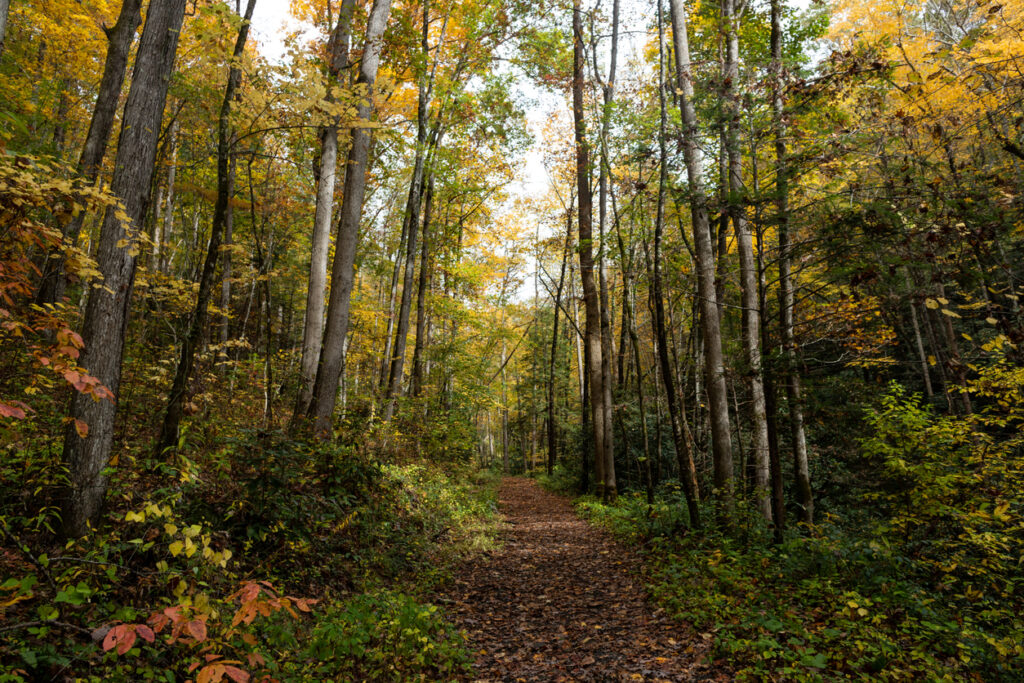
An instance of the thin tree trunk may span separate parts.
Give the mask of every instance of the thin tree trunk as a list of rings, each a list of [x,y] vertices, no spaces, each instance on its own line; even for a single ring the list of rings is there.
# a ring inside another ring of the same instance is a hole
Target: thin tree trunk
[[[777,170],[776,201],[779,241],[779,280],[780,326],[786,366],[786,389],[797,492],[797,500],[800,507],[800,521],[814,523],[814,507],[809,470],[803,415],[800,375],[797,366],[797,354],[794,330],[794,291],[791,272],[791,258],[789,196],[789,171],[786,146],[787,133],[784,115],[781,13],[781,0],[772,0],[771,9],[772,95],[773,122]]]
[[[555,371],[557,355],[559,328],[559,316],[571,241],[572,204],[567,209],[566,238],[562,258],[559,281],[555,295],[555,304],[553,314],[552,338],[548,372],[547,413],[548,427],[547,431],[548,445],[547,474],[552,476],[557,457],[557,423],[555,413]]]
[[[218,172],[218,193],[211,228],[211,234],[200,279],[196,306],[192,314],[189,330],[183,343],[180,357],[155,451],[158,456],[176,448],[181,420],[196,355],[205,331],[208,309],[213,293],[218,262],[233,186],[230,161],[232,138],[230,117],[233,102],[240,84],[242,75],[240,67],[235,66],[242,55],[247,41],[256,0],[248,0],[245,12],[234,48],[227,86],[219,117],[217,166]]]
[[[685,10],[682,0],[671,0],[672,20],[679,95],[683,127],[683,149],[690,189],[691,209],[701,315],[704,337],[706,379],[712,435],[714,482],[722,513],[729,518],[733,505],[733,465],[729,418],[728,400],[723,361],[720,322],[715,284],[715,265],[710,233],[707,202],[697,141],[698,125],[693,102],[693,89]]]
[[[311,256],[303,335],[301,367],[302,378],[294,416],[305,415],[311,402],[323,337],[325,303],[327,295],[327,266],[330,243],[330,229],[334,206],[339,140],[338,126],[336,122],[326,126],[322,132],[314,227],[311,243]],[[342,71],[348,68],[352,17],[356,4],[355,0],[343,0],[339,12],[338,22],[332,35],[330,46],[331,62],[329,66],[328,87],[336,84]],[[334,99],[328,90],[328,102]]]
[[[666,80],[665,57],[665,37],[663,17],[663,0],[658,1],[659,57],[659,85],[660,119],[659,138],[660,164],[658,198],[654,242],[652,296],[654,302],[656,335],[661,374],[666,393],[669,416],[679,469],[679,477],[683,484],[691,526],[695,528],[701,528],[695,466],[685,423],[686,416],[679,408],[668,346],[661,272],[661,248],[665,214],[665,196],[667,189],[668,159],[667,150],[667,111],[665,89]]]
[[[314,430],[321,439],[328,439],[331,433],[331,421],[336,403],[344,356],[344,346],[348,331],[350,302],[354,281],[354,263],[366,186],[366,175],[370,144],[370,130],[364,127],[356,127],[353,131],[345,181],[344,200],[340,214],[335,257],[332,269],[332,282],[327,314],[327,325],[309,414],[315,418]],[[358,105],[358,119],[368,123],[373,113],[373,91],[379,65],[382,41],[391,7],[391,0],[374,0],[367,24],[365,45],[357,84],[366,88],[366,99]]]
[[[124,114],[111,190],[121,201],[127,220],[119,218],[121,211],[112,207],[106,211],[101,229],[97,263],[104,277],[104,287],[92,290],[87,304],[82,335],[85,345],[80,363],[115,396],[119,395],[123,353],[136,266],[138,233],[143,223],[149,201],[159,133],[187,0],[167,0],[149,7]],[[70,494],[64,505],[63,520],[66,534],[76,537],[84,535],[100,510],[107,486],[107,478],[103,472],[110,460],[116,413],[115,399],[97,401],[91,396],[76,392],[72,399],[62,455],[69,468]],[[79,422],[88,425],[88,434],[82,438],[76,428]]]
[[[420,396],[423,386],[424,377],[423,368],[423,356],[426,347],[427,319],[426,304],[430,273],[429,263],[430,245],[430,234],[435,186],[435,176],[432,170],[427,183],[422,233],[422,241],[420,259],[420,268],[417,298],[417,310],[416,333],[413,356],[413,368],[411,384],[411,392],[414,397]]]
[[[230,339],[230,330],[231,286],[233,264],[231,248],[233,244],[234,208],[229,201],[226,211],[224,231],[224,247],[222,269],[222,280],[220,306],[221,311],[220,342],[223,346]],[[233,154],[230,159],[228,197],[233,196],[237,161]],[[227,349],[222,349],[221,354],[227,359]]]
[[[428,148],[428,128],[434,76],[434,71],[426,69],[426,64],[429,59],[429,21],[430,1],[424,0],[422,12],[421,48],[424,59],[424,72],[419,79],[418,98],[416,154],[405,217],[408,224],[407,250],[402,295],[387,383],[384,399],[384,422],[389,421],[394,414],[395,404],[402,383],[411,308],[416,256],[417,235],[419,228],[421,204],[423,196],[423,179]],[[440,130],[434,129],[435,139],[429,142],[434,143]]]
[[[157,218],[154,237],[152,264],[154,269],[165,273],[164,257],[161,249],[173,234],[175,189],[177,166],[177,146],[178,124],[175,120],[171,125],[170,133],[168,166],[165,202],[165,211],[162,217]]]
[[[83,186],[92,185],[98,177],[113,128],[132,43],[141,21],[140,8],[143,0],[124,0],[117,21],[113,27],[105,30],[108,46],[104,66],[90,125],[78,164],[77,171]],[[67,283],[64,260],[62,255],[58,258],[50,259],[37,298],[37,304],[57,303],[63,298]],[[85,219],[85,212],[79,212],[64,229],[64,243],[72,247],[76,245]],[[0,0],[0,21],[6,22],[8,0]],[[0,26],[0,55],[3,50],[3,28]]]
[[[729,212],[736,235],[740,264],[742,307],[742,340],[746,357],[746,382],[751,404],[752,456],[755,501],[760,514],[770,522],[772,515],[770,496],[770,454],[760,346],[760,322],[757,271],[751,232],[745,213],[745,191],[739,133],[740,106],[739,95],[738,19],[735,0],[721,0],[721,19],[726,41],[726,56],[723,77],[723,97],[726,115],[726,144],[729,172]]]

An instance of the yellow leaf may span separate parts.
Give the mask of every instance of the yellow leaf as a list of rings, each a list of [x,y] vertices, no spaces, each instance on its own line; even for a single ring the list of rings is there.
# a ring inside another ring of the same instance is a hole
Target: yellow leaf
[[[929,298],[925,300],[926,307],[932,310],[935,310],[939,308],[939,303],[933,299]]]
[[[169,549],[172,555],[176,557],[182,553],[184,545],[181,541],[176,541],[170,544]]]

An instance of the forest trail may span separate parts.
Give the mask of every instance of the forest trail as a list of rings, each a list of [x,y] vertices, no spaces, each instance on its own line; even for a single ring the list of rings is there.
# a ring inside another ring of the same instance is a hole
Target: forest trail
[[[633,553],[576,516],[569,500],[544,490],[532,480],[505,477],[500,488],[500,505],[506,521],[502,548],[484,560],[467,563],[459,571],[447,597],[455,603],[451,611],[458,625],[470,635],[469,646],[476,655],[474,681],[679,681],[729,679],[724,675],[715,675],[704,661],[709,643],[649,604],[635,574],[639,562]]]

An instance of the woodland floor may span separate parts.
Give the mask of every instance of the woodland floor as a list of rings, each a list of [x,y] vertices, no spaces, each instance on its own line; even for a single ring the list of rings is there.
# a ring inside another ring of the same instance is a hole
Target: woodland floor
[[[469,633],[469,646],[476,654],[474,681],[651,681],[729,680],[728,674],[713,671],[706,659],[710,643],[648,603],[638,576],[639,561],[634,553],[576,516],[569,500],[544,490],[531,480],[505,477],[500,488],[500,506],[506,522],[500,549],[484,558],[463,565],[446,597],[452,603],[449,609],[459,627]]]

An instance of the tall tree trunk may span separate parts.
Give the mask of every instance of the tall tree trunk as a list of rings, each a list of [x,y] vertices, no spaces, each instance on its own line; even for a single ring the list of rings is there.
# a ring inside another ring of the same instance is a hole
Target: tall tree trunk
[[[312,398],[323,335],[331,220],[333,214],[339,140],[338,124],[334,122],[326,126],[322,132],[314,227],[311,243],[311,257],[303,334],[301,369],[302,378],[294,416],[305,416]],[[343,0],[339,13],[338,21],[330,41],[329,87],[338,83],[341,72],[348,68],[352,17],[356,4],[355,0]],[[328,91],[328,102],[333,98]]]
[[[572,228],[572,205],[567,207],[566,232],[566,238],[563,250],[559,281],[555,294],[555,303],[553,315],[552,337],[548,371],[547,414],[548,427],[547,432],[548,447],[547,474],[552,475],[557,459],[557,424],[555,412],[555,376],[559,331],[559,315],[571,242]]]
[[[424,378],[423,367],[423,356],[426,346],[427,324],[426,297],[429,286],[430,270],[429,258],[430,250],[430,231],[431,227],[435,186],[435,175],[431,170],[427,184],[423,224],[419,279],[417,295],[417,311],[416,334],[413,357],[413,368],[411,384],[411,392],[413,396],[418,397],[422,391]]]
[[[108,46],[104,67],[89,128],[78,164],[77,171],[83,186],[92,185],[98,177],[113,128],[132,43],[141,20],[140,9],[142,0],[124,0],[117,21],[113,27],[105,30]],[[63,298],[67,283],[64,260],[62,255],[57,258],[50,259],[37,298],[37,304],[56,303]],[[79,212],[64,229],[64,241],[67,246],[76,246],[85,218],[85,212]],[[0,0],[0,21],[6,22],[8,0]],[[3,28],[0,26],[0,55],[3,48]]]
[[[230,117],[233,102],[240,84],[242,75],[241,68],[236,65],[243,54],[248,37],[252,16],[257,0],[248,0],[233,52],[225,94],[220,111],[218,125],[217,182],[218,192],[212,221],[210,238],[200,279],[196,305],[191,317],[189,329],[183,344],[155,452],[158,456],[176,447],[186,398],[196,355],[205,331],[208,309],[213,293],[218,262],[233,186],[230,161],[232,138]]]
[[[120,210],[112,207],[106,211],[101,230],[97,261],[104,278],[104,287],[92,290],[87,304],[82,335],[85,345],[80,363],[117,397],[119,395],[123,353],[136,266],[137,242],[149,200],[159,133],[187,0],[167,0],[149,7],[124,114],[111,190],[121,200],[127,220],[119,218]],[[84,535],[100,510],[108,481],[103,472],[109,462],[113,441],[117,399],[96,401],[92,397],[77,392],[72,399],[69,414],[72,419],[66,429],[63,456],[69,468],[70,492],[64,505],[63,520],[66,534],[75,537]],[[88,434],[82,439],[76,429],[78,420],[88,425]]]
[[[434,71],[426,67],[429,61],[429,18],[430,0],[424,0],[422,16],[421,48],[424,59],[424,70],[419,80],[418,97],[416,155],[405,216],[408,226],[407,250],[402,295],[392,352],[384,401],[384,421],[389,421],[393,415],[402,380],[408,335],[416,257],[417,235],[419,229],[421,205],[423,196],[423,180],[428,148],[435,140],[428,140],[428,129],[430,114],[430,104],[433,87]],[[439,133],[439,128],[435,128],[435,138]]]
[[[349,153],[344,192],[345,199],[340,214],[325,335],[309,414],[315,418],[314,428],[319,438],[328,439],[331,433],[331,420],[337,400],[337,390],[341,376],[346,338],[348,332],[350,303],[354,280],[354,265],[366,186],[366,172],[369,159],[370,133],[369,128],[357,127],[352,131],[352,145]],[[367,24],[365,45],[357,84],[366,87],[366,98],[358,106],[358,119],[368,123],[372,115],[374,87],[380,60],[381,45],[391,6],[391,0],[374,0]]]
[[[704,187],[698,144],[698,124],[693,103],[693,89],[685,10],[683,0],[671,0],[672,19],[679,98],[683,127],[683,152],[690,187],[691,209],[698,283],[698,294],[704,338],[705,368],[712,436],[714,483],[722,513],[728,518],[733,506],[733,463],[731,439],[729,427],[729,408],[722,350],[720,322],[715,284],[715,264],[709,225],[707,197]]]
[[[725,57],[722,90],[725,112],[726,144],[729,174],[728,208],[735,232],[739,256],[742,304],[742,340],[745,353],[746,383],[751,403],[752,458],[755,502],[760,513],[767,521],[772,519],[770,495],[770,453],[760,345],[760,321],[757,270],[750,227],[746,217],[746,192],[743,178],[742,157],[739,134],[739,122],[741,114],[739,99],[738,18],[736,8],[736,0],[721,0],[721,20],[725,38]]]
[[[679,478],[684,484],[684,491],[691,525],[695,528],[701,528],[696,472],[685,415],[678,405],[675,381],[670,359],[661,272],[661,248],[665,214],[665,196],[667,189],[668,160],[667,155],[667,111],[665,89],[666,79],[663,10],[663,0],[658,0],[659,57],[659,86],[660,118],[659,139],[660,161],[658,196],[654,243],[652,291],[651,295],[654,303],[656,333],[660,370],[666,393],[669,416],[679,469]]]
[[[601,331],[601,318],[599,294],[594,278],[595,263],[593,249],[592,202],[590,154],[586,131],[584,100],[584,45],[581,12],[581,0],[574,0],[573,13],[574,55],[574,67],[572,84],[575,131],[580,267],[586,317],[585,324],[593,442],[594,470],[599,496],[606,497],[606,440],[610,425],[606,423],[605,396]]]
[[[223,244],[225,248],[223,252],[221,293],[220,306],[221,311],[220,332],[219,338],[222,345],[226,344],[230,337],[230,318],[233,261],[231,248],[233,244],[234,209],[229,200],[226,210]],[[233,196],[236,173],[237,158],[231,154],[228,176],[229,180],[228,197]],[[222,349],[221,354],[227,359],[227,349]]]
[[[776,205],[779,240],[779,282],[780,325],[786,366],[786,389],[797,492],[797,501],[800,507],[800,521],[814,523],[814,509],[803,415],[801,382],[797,362],[797,353],[794,330],[794,291],[791,272],[791,256],[789,194],[789,168],[786,145],[787,132],[784,113],[781,13],[781,0],[772,0],[771,8],[772,96],[773,130],[776,159]]]
[[[618,53],[620,0],[614,0],[612,14],[612,42],[610,50],[610,63],[608,77],[602,88],[604,104],[601,126],[601,150],[599,170],[599,240],[598,263],[601,316],[602,371],[604,396],[603,405],[605,416],[604,463],[605,473],[604,496],[613,500],[617,493],[614,456],[613,386],[614,382],[612,361],[614,355],[609,291],[605,253],[607,221],[608,190],[610,170],[607,142],[611,125],[611,110],[614,103]],[[596,49],[594,49],[595,73],[598,73],[596,62]]]

